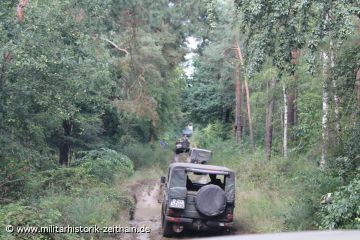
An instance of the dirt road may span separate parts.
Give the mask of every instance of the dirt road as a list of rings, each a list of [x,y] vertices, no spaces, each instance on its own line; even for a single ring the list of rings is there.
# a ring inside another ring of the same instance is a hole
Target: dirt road
[[[174,154],[174,162],[190,162],[190,158],[188,154],[184,153],[180,154]]]
[[[161,221],[160,214],[161,210],[160,195],[160,179],[154,179],[150,180],[145,180],[137,183],[129,187],[129,191],[134,198],[136,204],[134,213],[133,218],[129,221],[129,225],[140,228],[141,227],[149,227],[152,231],[149,233],[138,233],[128,234],[124,235],[122,239],[129,240],[158,240],[162,239],[160,229],[161,231]]]

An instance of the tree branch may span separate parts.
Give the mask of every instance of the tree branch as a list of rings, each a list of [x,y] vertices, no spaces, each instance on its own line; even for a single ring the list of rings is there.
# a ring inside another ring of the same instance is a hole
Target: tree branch
[[[104,40],[109,43],[113,46],[120,51],[126,53],[124,54],[129,54],[129,53],[126,49],[122,48],[121,48],[113,42],[108,39],[104,38],[103,40]]]

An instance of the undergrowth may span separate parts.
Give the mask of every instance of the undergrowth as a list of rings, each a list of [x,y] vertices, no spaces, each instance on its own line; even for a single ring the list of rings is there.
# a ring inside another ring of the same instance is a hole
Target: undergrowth
[[[288,231],[311,230],[318,228],[316,213],[320,207],[321,197],[325,194],[334,190],[340,183],[340,178],[331,176],[325,172],[319,170],[315,159],[307,158],[306,156],[292,155],[287,159],[274,154],[270,161],[266,160],[265,154],[263,149],[259,148],[253,153],[245,143],[240,148],[234,139],[223,139],[216,134],[221,130],[215,123],[197,131],[192,139],[193,143],[199,147],[210,149],[213,153],[212,157],[211,164],[225,166],[233,170],[236,176],[236,198],[234,215],[236,228],[241,232],[275,232]]]

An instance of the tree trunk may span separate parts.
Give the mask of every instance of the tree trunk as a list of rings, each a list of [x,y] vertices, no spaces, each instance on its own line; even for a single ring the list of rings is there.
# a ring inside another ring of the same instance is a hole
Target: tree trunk
[[[235,92],[236,98],[236,102],[235,121],[235,126],[236,142],[239,143],[241,142],[241,134],[242,130],[241,117],[241,90],[240,71],[240,66],[238,63],[235,70],[236,87]]]
[[[296,91],[294,87],[293,87],[288,91],[287,100],[287,115],[288,127],[293,127],[296,123],[296,108],[295,104],[296,98]],[[296,70],[295,68],[298,63],[298,59],[300,55],[299,49],[295,47],[291,49],[291,63],[293,64],[294,68],[293,72],[292,73],[292,80],[294,83],[295,84],[297,77],[295,72]]]
[[[287,117],[288,125],[289,127],[293,127],[295,124],[295,102],[296,96],[295,91],[294,89],[290,89],[287,96],[287,109],[288,109],[287,113]]]
[[[275,88],[276,83],[276,79],[274,76],[267,84],[267,90],[268,96],[266,110],[265,127],[266,131],[265,138],[265,152],[267,160],[270,160],[271,156],[272,142],[273,122],[272,124],[273,117],[274,101],[274,96],[273,92]]]
[[[238,60],[235,67],[235,98],[236,103],[235,110],[235,130],[236,142],[240,144],[241,142],[242,125],[241,118],[241,80],[240,71],[242,63],[241,51],[240,48],[239,44],[236,39],[235,37],[234,39],[234,44],[233,48],[235,52],[235,55]]]
[[[242,104],[243,104],[241,108],[245,107],[245,113],[246,112],[245,114],[243,110],[243,112],[241,125],[242,126],[242,130],[241,134],[242,134],[241,138],[243,139],[245,135],[246,131],[247,124],[247,120],[245,115],[247,115],[246,101],[246,93],[244,84],[245,80],[242,83],[242,90],[241,94],[242,98]],[[244,105],[245,103],[245,106]]]
[[[285,82],[283,85],[283,93],[284,105],[283,122],[283,152],[284,158],[287,158],[288,156],[288,118],[287,120],[288,114],[287,96],[287,92]]]
[[[250,141],[252,148],[253,152],[255,152],[256,147],[255,145],[253,132],[252,121],[251,111],[250,98],[249,88],[248,85],[247,80],[244,80],[244,84],[246,97],[246,103],[248,118],[249,127],[250,137]]]
[[[71,134],[73,126],[73,122],[70,120],[64,120],[63,123],[63,127],[64,133],[63,140],[60,144],[59,149],[59,163],[62,165],[66,165],[66,167],[69,163],[69,157],[71,145],[69,139],[67,138],[71,136]]]
[[[357,94],[358,106],[358,111],[360,111],[360,67],[357,71],[356,76],[356,84],[355,82]]]
[[[234,38],[234,46],[233,48],[235,51],[236,60],[237,59],[239,60],[237,64],[236,63],[235,74],[236,88],[235,92],[236,96],[236,106],[235,121],[235,125],[236,139],[237,143],[240,143],[241,141],[242,128],[241,107],[242,103],[241,98],[241,78],[240,74],[241,66],[243,65],[243,61],[240,46],[235,36]]]
[[[338,95],[337,94],[337,83],[333,73],[333,71],[335,67],[335,56],[333,48],[333,44],[331,40],[330,43],[331,47],[330,52],[330,61],[331,73],[332,73],[331,77],[333,92],[334,104],[335,124],[335,141],[337,145],[340,144],[340,134],[341,130],[340,119],[340,100]]]
[[[328,122],[329,120],[329,79],[328,81],[329,76],[328,74],[329,70],[328,66],[329,64],[328,62],[329,58],[328,54],[326,52],[322,52],[323,68],[323,77],[322,98],[322,147],[322,151],[320,163],[320,169],[324,169],[324,168],[326,164],[328,152],[329,132]]]

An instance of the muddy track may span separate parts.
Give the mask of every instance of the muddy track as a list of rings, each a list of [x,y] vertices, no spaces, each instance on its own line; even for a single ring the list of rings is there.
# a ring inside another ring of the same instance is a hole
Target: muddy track
[[[139,228],[142,227],[149,227],[152,231],[149,233],[132,233],[124,234],[120,239],[131,240],[158,240],[162,239],[160,230],[161,230],[161,222],[160,214],[161,210],[160,195],[160,179],[152,179],[150,180],[144,180],[137,183],[129,187],[129,193],[133,196],[135,204],[135,210],[130,218],[129,223],[130,226]]]

